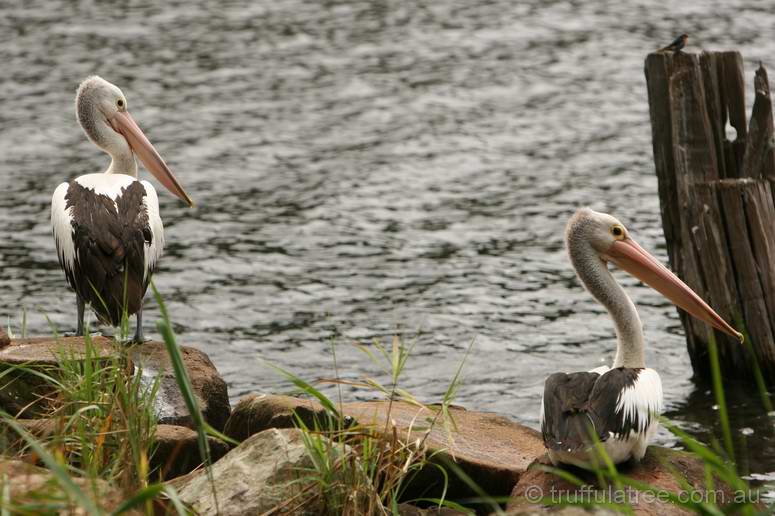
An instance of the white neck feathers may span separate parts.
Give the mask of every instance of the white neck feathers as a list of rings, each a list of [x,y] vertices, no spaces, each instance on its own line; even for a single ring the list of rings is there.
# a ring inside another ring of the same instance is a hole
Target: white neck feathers
[[[613,367],[645,368],[644,345],[644,339],[641,322],[634,304],[611,274],[606,265],[582,234],[575,232],[568,232],[567,245],[569,256],[578,276],[588,290],[607,310],[613,319],[617,336],[617,351]]]
[[[137,166],[134,154],[125,138],[120,134],[113,130],[100,107],[99,93],[95,87],[86,82],[79,88],[76,100],[76,113],[79,123],[89,139],[102,150],[111,156],[112,161],[105,173],[112,174],[125,174],[137,178]]]

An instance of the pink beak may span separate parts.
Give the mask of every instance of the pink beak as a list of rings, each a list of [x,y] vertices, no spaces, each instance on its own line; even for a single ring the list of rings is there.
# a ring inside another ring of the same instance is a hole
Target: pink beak
[[[735,330],[712,309],[691,289],[656,259],[648,253],[633,240],[628,237],[623,240],[614,241],[602,258],[611,262],[639,279],[662,294],[673,303],[694,317],[729,335],[734,337],[743,343],[743,335]]]
[[[155,176],[164,187],[188,204],[192,208],[194,203],[182,187],[164,161],[128,112],[119,110],[109,121],[114,130],[124,136],[130,147],[146,168],[150,172]]]

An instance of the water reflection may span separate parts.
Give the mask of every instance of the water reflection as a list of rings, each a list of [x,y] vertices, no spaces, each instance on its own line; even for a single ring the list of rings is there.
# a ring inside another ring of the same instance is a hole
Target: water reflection
[[[735,456],[741,474],[771,470],[772,466],[775,462],[775,413],[768,413],[759,393],[733,384],[725,386],[725,397],[730,415],[729,420],[733,440]],[[722,431],[719,415],[719,408],[710,386],[699,386],[692,390],[685,400],[678,404],[665,415],[683,429],[697,436],[704,442],[712,443],[723,448]],[[771,405],[773,397],[768,396]]]

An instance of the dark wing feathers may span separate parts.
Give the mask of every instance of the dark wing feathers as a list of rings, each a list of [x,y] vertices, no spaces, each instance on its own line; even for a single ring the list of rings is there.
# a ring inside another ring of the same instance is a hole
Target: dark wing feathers
[[[69,185],[65,199],[67,208],[71,208],[73,236],[76,253],[73,271],[66,271],[69,283],[82,299],[89,303],[103,322],[119,325],[125,308],[129,315],[136,313],[141,306],[150,275],[145,275],[145,245],[150,244],[152,235],[144,202],[145,189],[141,182],[135,181],[125,188],[115,202],[107,196],[72,181]]]
[[[599,377],[597,373],[579,372],[569,374],[557,373],[550,376],[545,383],[543,406],[544,414],[541,428],[544,442],[549,449],[577,449],[589,441],[590,425],[594,424],[587,415],[586,409],[590,393]]]
[[[625,420],[623,412],[616,411],[620,393],[623,389],[633,386],[642,369],[624,368],[615,368],[602,375],[593,372],[557,373],[550,376],[545,382],[542,429],[543,440],[547,448],[558,450],[573,451],[589,446],[594,441],[593,435],[602,442],[607,440],[612,434],[616,438],[621,438],[629,435],[630,430],[638,428],[637,417]]]

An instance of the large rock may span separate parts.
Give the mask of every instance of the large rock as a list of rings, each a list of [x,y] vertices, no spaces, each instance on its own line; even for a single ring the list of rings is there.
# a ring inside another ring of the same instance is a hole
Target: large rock
[[[177,489],[180,499],[193,508],[196,513],[203,515],[239,516],[249,514],[261,514],[279,506],[285,506],[285,513],[295,506],[286,504],[304,489],[304,470],[313,466],[305,448],[301,431],[294,429],[269,429],[252,436],[228,453],[211,468],[215,484],[211,484],[205,471],[200,470],[170,482]],[[306,514],[320,514],[320,507],[308,507]],[[219,513],[216,509],[213,488],[217,494]],[[304,514],[297,511],[292,514]]]
[[[173,425],[160,424],[156,426],[155,441],[156,447],[150,461],[152,471],[156,471],[160,474],[162,479],[172,479],[191,472],[204,462],[199,449],[197,433],[190,428]],[[229,445],[215,438],[208,437],[211,462],[215,462],[225,455],[229,450]]]
[[[0,486],[9,491],[2,496],[7,497],[2,505],[4,509],[8,509],[15,514],[14,507],[27,507],[26,513],[31,513],[30,508],[35,506],[42,507],[46,506],[46,513],[57,514],[88,514],[85,510],[74,503],[67,501],[67,496],[55,479],[52,473],[43,468],[17,460],[0,459]],[[110,513],[117,509],[123,498],[121,492],[109,485],[106,481],[99,479],[93,481],[82,478],[71,478],[72,482],[105,513]],[[4,484],[3,478],[13,480]],[[127,514],[138,514],[138,512],[132,511]]]
[[[251,393],[242,397],[235,406],[224,430],[224,434],[238,441],[242,441],[259,432],[271,428],[291,428],[295,427],[294,413],[296,413],[308,427],[312,427],[315,417],[324,418],[325,412],[320,403],[288,396]]]
[[[508,496],[522,474],[534,459],[544,453],[543,443],[538,432],[498,415],[451,407],[450,412],[455,425],[443,425],[440,418],[427,437],[426,443],[431,453],[441,452],[438,457],[455,461],[466,474],[493,496]],[[228,435],[238,438],[273,427],[292,427],[294,423],[292,415],[294,410],[298,410],[304,419],[310,420],[316,415],[322,418],[325,412],[318,403],[284,396],[250,394],[242,398],[236,406],[227,427]],[[359,402],[344,404],[343,413],[353,418],[361,425],[372,425],[380,431],[386,428],[392,434],[392,425],[385,426],[388,416],[403,439],[414,441],[422,435],[435,413],[428,409],[401,402]],[[443,480],[436,468],[428,468],[414,481],[417,492],[434,488],[439,495]],[[451,488],[462,496],[473,494],[464,483],[451,474]],[[410,427],[415,430],[408,434]]]
[[[142,370],[143,376],[151,381],[158,375],[162,375],[155,406],[160,423],[193,428],[193,423],[176,381],[170,358],[164,343],[152,341],[131,348],[130,355],[136,367]],[[192,347],[181,346],[180,350],[192,384],[193,390],[205,420],[214,428],[222,431],[230,415],[230,407],[227,386],[206,354]]]
[[[148,342],[130,348],[129,355],[134,363],[136,370],[140,370],[149,385],[160,375],[160,382],[155,407],[160,423],[194,427],[175,379],[170,360],[163,342]],[[57,339],[45,338],[15,339],[7,346],[0,349],[0,370],[9,366],[22,366],[56,376],[59,363],[63,357],[69,360],[82,360],[88,355],[84,337],[61,337]],[[181,351],[196,396],[206,421],[219,431],[223,428],[230,414],[227,386],[205,353],[193,348],[182,346]],[[10,413],[28,418],[40,417],[50,412],[50,406],[36,401],[47,398],[54,388],[39,376],[19,371],[13,373],[13,381],[4,383],[0,389],[0,407]],[[111,339],[103,337],[92,337],[93,355],[107,358],[116,354],[118,345]]]
[[[637,515],[657,515],[661,516],[688,515],[692,513],[650,494],[645,494],[634,490],[617,491],[613,488],[599,487],[595,474],[578,468],[572,468],[572,473],[582,479],[589,487],[583,490],[543,468],[552,465],[545,454],[533,463],[514,488],[509,506],[509,515],[522,515],[544,513],[552,509],[535,504],[542,494],[547,499],[558,501],[561,497],[574,497],[579,501],[628,501]],[[625,464],[619,466],[619,471],[626,476],[649,485],[654,488],[676,493],[685,492],[682,483],[687,482],[700,492],[705,492],[705,472],[703,462],[695,456],[689,453],[651,445],[640,464]],[[727,500],[733,500],[731,492],[717,481],[716,486],[724,494],[710,493],[720,501],[725,495]]]
[[[51,411],[50,400],[54,399],[50,395],[54,390],[53,385],[41,375],[57,376],[59,359],[65,358],[78,360],[86,355],[86,347],[82,337],[53,339],[47,338],[14,339],[6,346],[0,349],[0,371],[5,372],[8,367],[22,367],[7,374],[0,388],[0,408],[17,417],[34,418],[47,415]],[[109,339],[95,338],[92,343],[95,356],[109,356],[113,348],[113,344]],[[34,369],[38,374],[27,373],[25,369]]]
[[[431,453],[441,451],[442,455],[455,462],[462,470],[491,496],[507,496],[532,461],[545,451],[541,435],[534,430],[493,413],[470,411],[453,406],[449,411],[454,424],[444,425],[440,417],[427,436],[426,443]],[[372,424],[379,429],[385,428],[388,416],[391,423],[387,428],[391,433],[393,424],[401,436],[408,441],[422,437],[435,415],[431,410],[400,402],[359,402],[344,405],[344,412],[363,424]],[[450,474],[450,491],[463,496],[476,494],[467,489],[466,484]],[[434,478],[423,476],[418,488],[424,489],[433,484]],[[441,488],[441,478],[436,478],[435,483]],[[425,472],[430,475],[434,473],[435,467]],[[416,429],[409,435],[409,428]]]

